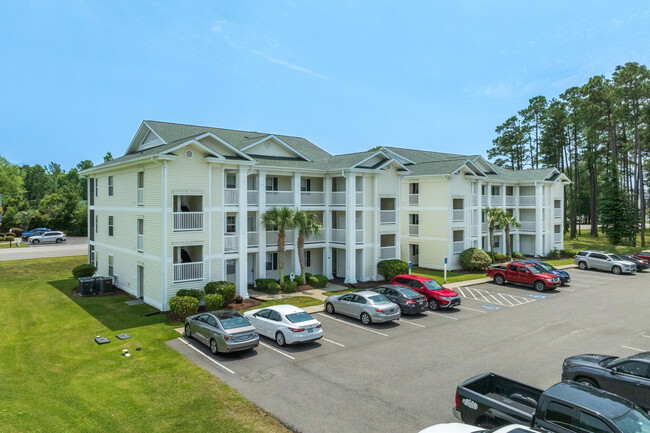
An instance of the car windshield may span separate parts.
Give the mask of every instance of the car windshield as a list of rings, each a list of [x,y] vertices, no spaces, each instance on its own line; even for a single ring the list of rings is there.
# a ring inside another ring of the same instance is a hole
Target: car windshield
[[[546,271],[546,270],[540,266],[536,265],[529,265],[529,268],[533,274],[538,274],[547,272]]]
[[[369,298],[375,305],[379,305],[391,303],[382,295],[373,295],[375,296],[370,296]]]
[[[232,329],[241,327],[250,326],[250,323],[242,316],[232,316],[234,317],[224,318],[220,320],[223,329]]]
[[[438,290],[442,290],[444,289],[439,283],[434,280],[430,280],[428,281],[422,281],[426,288],[433,291]]]
[[[611,421],[623,432],[628,433],[650,433],[650,417],[638,407],[634,406],[635,407],[623,416]]]
[[[286,317],[290,322],[295,323],[305,322],[307,321],[314,320],[312,316],[307,313],[303,311],[304,312],[299,312],[286,315]]]
[[[622,359],[620,358],[614,357],[610,357],[603,360],[599,363],[599,365],[607,368],[611,367],[614,363],[619,361]]]

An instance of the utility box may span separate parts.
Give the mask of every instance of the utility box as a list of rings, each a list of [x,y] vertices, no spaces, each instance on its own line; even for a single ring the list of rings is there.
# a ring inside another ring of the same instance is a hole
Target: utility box
[[[78,280],[78,292],[80,296],[87,296],[93,294],[94,286],[94,279],[91,277],[79,277]]]
[[[113,287],[112,277],[97,276],[99,277],[95,277],[95,292],[99,294],[106,294],[114,292]]]

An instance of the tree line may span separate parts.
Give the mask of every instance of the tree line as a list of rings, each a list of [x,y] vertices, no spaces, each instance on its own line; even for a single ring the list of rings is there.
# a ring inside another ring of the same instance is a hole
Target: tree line
[[[513,169],[555,167],[568,176],[572,183],[565,188],[566,227],[572,239],[577,236],[579,221],[590,223],[590,235],[597,237],[599,224],[612,243],[635,245],[639,232],[641,237],[641,245],[645,246],[646,195],[645,188],[650,171],[648,156],[650,145],[650,73],[645,65],[629,62],[622,66],[617,66],[611,76],[598,75],[590,78],[584,85],[568,88],[556,98],[548,99],[544,96],[535,96],[529,100],[529,105],[497,127],[496,136],[487,156],[500,166]]]

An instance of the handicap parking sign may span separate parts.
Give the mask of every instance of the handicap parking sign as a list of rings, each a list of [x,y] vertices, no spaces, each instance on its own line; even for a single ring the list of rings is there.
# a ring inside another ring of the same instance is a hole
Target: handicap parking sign
[[[487,304],[480,306],[483,308],[491,310],[499,310],[502,308],[493,305]]]
[[[540,299],[545,299],[548,297],[544,295],[534,294],[529,294],[526,296]]]

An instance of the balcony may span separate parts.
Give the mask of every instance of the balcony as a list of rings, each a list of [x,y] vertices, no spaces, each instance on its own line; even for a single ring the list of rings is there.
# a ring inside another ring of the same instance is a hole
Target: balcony
[[[389,225],[396,224],[396,210],[381,210],[380,213],[380,224],[383,225]]]
[[[294,195],[293,191],[266,191],[266,202],[267,206],[290,205],[294,205]]]
[[[465,242],[463,241],[456,241],[454,242],[453,243],[453,254],[461,254],[464,249]]]
[[[488,229],[488,225],[487,222],[483,222],[482,224],[481,222],[481,232],[483,233],[487,233]]]
[[[323,242],[325,238],[324,231],[322,231],[318,234],[312,234],[306,237],[305,239],[305,243],[316,243]]]
[[[510,195],[506,195],[506,206],[515,206],[516,202],[515,196]]]
[[[415,236],[415,237],[419,236],[419,225],[417,224],[409,224],[409,236]]]
[[[266,246],[278,246],[278,231],[266,231]],[[294,231],[286,231],[285,234],[285,245],[294,244]]]
[[[363,201],[364,196],[363,191],[357,191],[356,194],[356,202],[355,202],[357,206],[363,206]]]
[[[471,206],[477,206],[478,204],[478,198],[477,194],[471,194]]]
[[[501,207],[503,202],[503,200],[502,196],[498,195],[499,196],[491,196],[490,201],[491,204],[489,205],[492,207]]]
[[[224,190],[224,203],[226,206],[233,205],[238,205],[238,189],[228,188]]]
[[[190,262],[188,263],[173,263],[173,282],[175,283],[203,280],[203,262]]]
[[[137,188],[137,205],[140,206],[144,206],[144,188]]]
[[[453,209],[452,215],[453,219],[453,222],[463,222],[464,220],[464,209]]]
[[[259,203],[259,195],[257,190],[248,190],[247,193],[247,201],[248,205],[258,205]]]
[[[534,206],[536,203],[536,199],[535,195],[523,195],[519,196],[519,205],[522,206]]]
[[[487,197],[486,195],[482,195],[481,198],[481,206],[487,206]]]
[[[203,212],[173,212],[173,231],[199,231],[203,230]]]
[[[331,205],[340,205],[344,206],[346,203],[346,193],[344,192],[332,192],[331,195]]]
[[[302,191],[301,194],[301,205],[306,206],[321,206],[325,204],[325,193],[322,191]]]
[[[536,223],[533,221],[521,221],[520,223],[521,225],[519,229],[520,231],[524,231],[535,232],[536,230]]]
[[[363,243],[363,229],[357,229],[356,232],[355,240],[357,244],[359,244]]]
[[[346,229],[331,229],[331,241],[334,242],[341,243],[345,243],[346,239]]]
[[[247,234],[247,243],[248,247],[255,247],[259,246],[259,235],[257,231],[249,231]]]
[[[231,234],[224,234],[224,251],[226,252],[230,252],[237,251],[238,249],[238,236],[239,235],[230,233]]]
[[[560,208],[554,208],[554,217],[557,218],[562,218],[562,209]]]
[[[396,257],[396,246],[384,246],[380,247],[380,259],[382,260],[391,259],[395,259]]]
[[[419,194],[409,194],[409,206],[418,206],[419,204]]]
[[[562,233],[554,233],[554,243],[562,243],[563,241],[563,237]]]

